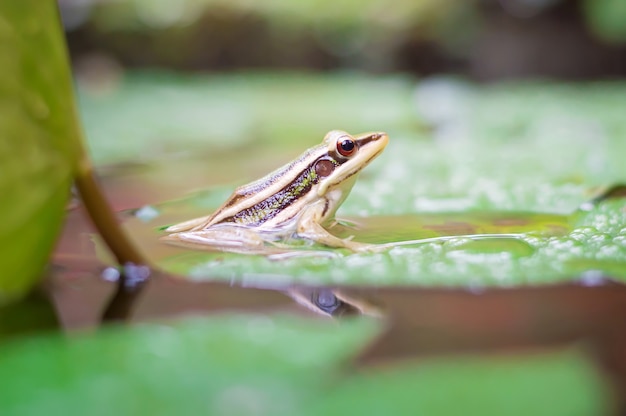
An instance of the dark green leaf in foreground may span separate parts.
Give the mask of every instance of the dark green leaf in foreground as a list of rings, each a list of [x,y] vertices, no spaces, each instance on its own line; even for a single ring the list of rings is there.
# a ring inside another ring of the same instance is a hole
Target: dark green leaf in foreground
[[[101,331],[94,335],[67,339],[59,336],[31,338],[0,347],[0,390],[3,396],[0,406],[3,415],[62,414],[116,415],[199,414],[257,415],[302,414],[303,404],[322,388],[336,379],[340,365],[373,335],[377,326],[365,321],[348,321],[341,324],[290,318],[279,319],[261,316],[232,316],[209,320],[199,319],[169,325],[155,324]]]
[[[610,396],[598,373],[583,355],[572,351],[529,356],[488,357],[448,357],[430,360],[385,372],[366,372],[343,383],[311,409],[310,415],[381,414],[412,415],[475,415],[488,416],[505,415],[509,416],[544,415],[548,416],[565,415],[609,415]]]
[[[358,371],[345,364],[376,332],[376,325],[368,321],[324,322],[283,317],[229,316],[218,319],[197,319],[179,322],[173,325],[155,324],[105,330],[93,335],[63,338],[56,335],[15,341],[0,347],[0,390],[3,395],[1,406],[3,415],[63,414],[118,415],[226,414],[237,415],[359,414],[364,415],[405,414],[556,415],[605,414],[610,403],[605,385],[587,358],[575,350],[527,356],[447,358],[410,363],[374,370]]]
[[[3,1],[0,5],[0,193],[2,200],[0,205],[0,262],[2,269],[0,276],[0,304],[22,296],[38,279],[60,229],[74,169],[79,133],[76,125],[71,83],[64,41],[61,31],[55,1],[22,0],[18,1]]]

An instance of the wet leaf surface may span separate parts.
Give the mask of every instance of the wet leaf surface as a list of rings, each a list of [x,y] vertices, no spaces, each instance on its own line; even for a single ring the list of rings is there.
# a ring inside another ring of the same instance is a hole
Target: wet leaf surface
[[[626,279],[626,247],[622,241],[626,236],[625,200],[620,198],[601,202],[585,211],[576,210],[569,215],[498,211],[422,213],[363,217],[348,217],[344,224],[333,227],[330,231],[343,238],[353,236],[356,241],[378,244],[416,240],[425,242],[395,247],[379,254],[355,254],[334,250],[333,257],[309,257],[278,260],[270,257],[207,251],[199,247],[194,249],[171,246],[158,239],[166,234],[161,230],[166,225],[207,214],[213,210],[209,207],[223,197],[224,192],[213,192],[161,205],[152,205],[132,213],[126,224],[131,233],[139,239],[148,257],[166,271],[187,277],[195,281],[218,280],[256,285],[301,283],[323,285],[344,284],[446,286],[511,286],[543,284],[578,279],[583,273],[591,271],[618,279]],[[374,186],[365,179],[363,187]],[[303,248],[294,245],[293,252]]]

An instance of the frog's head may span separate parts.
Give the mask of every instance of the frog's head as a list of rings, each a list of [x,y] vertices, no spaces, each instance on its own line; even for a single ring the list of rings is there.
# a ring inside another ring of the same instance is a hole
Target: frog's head
[[[320,196],[324,195],[331,189],[338,187],[345,183],[351,187],[358,173],[383,151],[389,140],[388,135],[383,132],[372,132],[353,136],[343,131],[333,130],[326,135],[323,142],[327,150],[326,156],[318,159],[315,165],[315,170],[320,179],[317,194]]]

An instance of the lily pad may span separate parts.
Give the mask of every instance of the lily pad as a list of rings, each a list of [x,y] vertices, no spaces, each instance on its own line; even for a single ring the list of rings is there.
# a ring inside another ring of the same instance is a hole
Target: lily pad
[[[224,280],[252,285],[304,283],[325,285],[340,284],[455,286],[511,286],[527,284],[542,284],[581,278],[587,272],[592,271],[619,279],[626,279],[626,232],[624,213],[625,199],[605,201],[588,212],[578,211],[569,215],[511,212],[428,213],[396,216],[349,217],[347,226],[334,226],[330,231],[341,237],[354,236],[357,241],[379,244],[412,241],[410,245],[401,245],[377,254],[355,254],[333,249],[326,256],[307,256],[278,260],[279,256],[268,256],[213,252],[200,248],[192,249],[170,246],[158,238],[164,234],[160,227],[183,214],[206,212],[201,202],[193,211],[194,201],[205,200],[203,196],[154,208],[157,216],[141,220],[135,218],[125,222],[130,231],[144,243],[144,248],[154,262],[169,272],[197,280]],[[293,253],[301,250],[303,246],[293,246]]]

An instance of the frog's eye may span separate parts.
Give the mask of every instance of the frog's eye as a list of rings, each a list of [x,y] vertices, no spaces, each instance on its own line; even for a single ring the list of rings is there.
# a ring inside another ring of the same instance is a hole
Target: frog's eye
[[[357,146],[354,140],[345,138],[337,141],[337,150],[339,154],[345,157],[349,157],[353,155],[356,151],[357,150]]]

